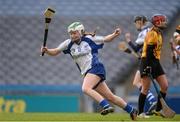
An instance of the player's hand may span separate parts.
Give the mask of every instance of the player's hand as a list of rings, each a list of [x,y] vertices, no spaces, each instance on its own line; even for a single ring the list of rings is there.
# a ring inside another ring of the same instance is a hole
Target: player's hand
[[[114,30],[114,34],[115,36],[119,36],[121,34],[121,30],[122,29],[118,28]]]
[[[46,53],[48,50],[48,48],[46,47],[41,47],[41,52],[44,53],[42,52]]]
[[[129,43],[131,40],[131,35],[128,31],[128,33],[125,33],[125,40]]]

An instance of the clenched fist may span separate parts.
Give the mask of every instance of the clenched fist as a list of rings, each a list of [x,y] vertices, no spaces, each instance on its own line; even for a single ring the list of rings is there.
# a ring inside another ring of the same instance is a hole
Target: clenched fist
[[[119,28],[115,29],[114,33],[117,37],[118,36],[121,34],[121,30],[122,29]]]
[[[44,53],[42,52],[46,53],[48,50],[48,48],[46,47],[41,47],[41,52]]]

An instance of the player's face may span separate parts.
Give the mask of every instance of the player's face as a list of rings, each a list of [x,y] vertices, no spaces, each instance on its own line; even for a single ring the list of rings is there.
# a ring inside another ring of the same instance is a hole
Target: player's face
[[[138,31],[141,31],[142,25],[142,21],[141,20],[138,20],[134,23],[136,28]]]
[[[74,42],[79,42],[81,37],[81,36],[79,32],[80,31],[72,31],[70,32],[69,32],[71,40]]]
[[[161,29],[165,29],[167,26],[167,21],[164,21],[160,23],[159,28]]]

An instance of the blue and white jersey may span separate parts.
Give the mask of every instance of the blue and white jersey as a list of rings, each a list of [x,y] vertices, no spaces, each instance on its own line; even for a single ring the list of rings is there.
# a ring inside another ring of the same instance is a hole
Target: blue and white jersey
[[[150,30],[149,25],[146,25],[142,27],[141,31],[138,35],[137,39],[135,41],[135,45],[132,41],[128,42],[128,43],[131,48],[137,53],[140,55],[141,55],[144,42],[147,32]]]
[[[176,48],[178,50],[180,50],[180,45],[177,45]]]
[[[137,38],[135,42],[139,45],[143,45],[144,41],[145,38],[147,33],[150,29],[151,28],[143,28],[141,32],[139,33]]]
[[[103,48],[104,42],[104,37],[102,36],[93,36],[95,37],[89,36],[84,36],[86,37],[82,37],[80,43],[78,44],[71,41],[71,39],[68,39],[61,43],[58,47],[59,50],[64,52],[66,54],[70,54],[74,60],[78,67],[82,75],[83,75],[90,69],[95,65],[100,64],[101,64],[98,58],[98,50],[102,48]]]
[[[180,60],[180,54],[179,56],[176,52],[176,56],[175,54],[177,60]],[[180,45],[178,45],[177,44],[176,49],[180,51]]]

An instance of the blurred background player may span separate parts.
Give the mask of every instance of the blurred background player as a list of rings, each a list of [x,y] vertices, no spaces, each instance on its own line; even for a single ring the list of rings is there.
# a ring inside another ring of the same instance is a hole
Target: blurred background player
[[[176,64],[177,65],[177,69],[179,69],[179,65],[180,51],[180,26],[179,24],[176,28],[176,29],[173,35],[173,39],[171,39],[170,44],[171,44],[171,48],[173,52],[172,51],[173,55],[172,53],[173,58],[172,56],[173,60],[173,64]]]
[[[117,28],[113,33],[106,36],[105,37],[101,36],[94,36],[94,37],[90,35],[84,36],[84,34],[85,30],[83,25],[79,22],[75,22],[68,26],[68,32],[70,36],[70,39],[68,39],[61,43],[58,47],[53,49],[49,49],[46,47],[41,48],[41,51],[51,56],[55,56],[63,52],[66,54],[70,54],[73,59],[74,60],[84,79],[83,82],[82,87],[82,91],[89,96],[99,103],[99,104],[103,109],[101,112],[102,115],[105,115],[109,113],[114,112],[114,108],[110,106],[109,101],[114,104],[122,108],[127,112],[129,113],[132,120],[135,120],[137,115],[137,110],[128,104],[121,98],[113,94],[108,87],[105,82],[106,78],[106,74],[104,66],[99,60],[98,55],[98,50],[102,48],[105,42],[110,42],[121,34],[121,32],[120,28]]]
[[[176,31],[174,33],[175,44],[176,48],[174,48],[175,52],[179,55],[180,55],[180,26],[179,24],[176,28]]]
[[[162,32],[167,26],[167,19],[165,15],[157,14],[152,16],[151,21],[153,25],[154,26],[150,29],[145,38],[143,48],[141,59],[140,68],[140,72],[142,80],[142,87],[141,92],[139,96],[138,103],[138,109],[139,111],[138,116],[143,118],[144,116],[144,110],[143,110],[146,98],[151,84],[151,80],[149,79],[148,75],[151,74],[153,78],[157,81],[160,87],[160,92],[163,98],[165,99],[168,87],[168,82],[162,67],[160,63],[160,59],[162,46],[163,42]],[[162,106],[160,102],[159,96],[158,95],[158,100],[156,108],[155,113],[160,113],[162,108]]]
[[[139,33],[137,39],[134,41],[132,41],[130,32],[125,34],[125,39],[128,43],[131,48],[137,53],[141,55],[142,51],[142,49],[145,37],[147,33],[150,29],[150,27],[153,25],[149,22],[148,21],[147,17],[142,15],[139,15],[134,17],[134,23],[136,28]],[[154,111],[156,104],[156,99],[155,97],[149,89],[147,96],[144,109],[145,109],[146,114],[150,115],[153,109]],[[134,78],[133,83],[134,87],[135,85],[141,92],[142,86],[141,81],[140,72],[138,69],[137,71]]]

